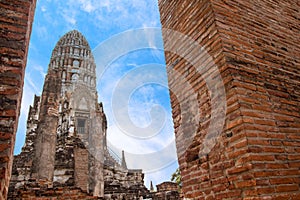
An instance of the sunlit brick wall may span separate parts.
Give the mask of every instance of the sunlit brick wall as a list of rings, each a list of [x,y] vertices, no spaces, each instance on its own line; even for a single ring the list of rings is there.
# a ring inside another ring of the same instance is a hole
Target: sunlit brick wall
[[[204,0],[200,1],[178,0],[159,0],[162,27],[175,30],[187,35],[194,40],[208,52],[212,60],[208,62],[204,59],[198,66],[208,67],[206,72],[199,74],[191,64],[175,53],[165,51],[167,65],[180,74],[191,86],[191,91],[187,91],[169,72],[169,84],[170,88],[177,147],[185,197],[199,199],[219,199],[230,198],[259,199],[263,197],[277,199],[300,199],[300,90],[300,20],[299,15],[300,5],[297,1],[253,0],[246,1],[222,0]],[[211,104],[214,100],[210,98],[210,92],[202,78],[210,75],[210,66],[214,64],[218,67],[226,92],[226,103],[227,107],[224,127],[217,140],[216,144],[210,153],[202,156],[200,147],[211,121]],[[175,93],[185,94],[188,100],[188,95],[197,95],[200,114],[200,119],[196,136],[188,148],[182,148],[183,141],[187,136],[194,120],[192,114],[189,124],[182,121],[185,117],[183,104]],[[177,42],[170,39],[163,33],[165,48]]]

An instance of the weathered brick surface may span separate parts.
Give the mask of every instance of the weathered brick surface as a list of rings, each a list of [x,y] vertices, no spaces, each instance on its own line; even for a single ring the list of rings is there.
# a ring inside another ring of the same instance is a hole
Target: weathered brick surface
[[[47,186],[45,183],[41,183],[37,184],[33,183],[37,185],[27,185],[21,190],[16,194],[9,194],[9,199],[20,200],[30,200],[34,199],[45,200],[55,200],[53,199],[70,200],[72,199],[77,200],[83,200],[102,199],[100,198],[87,193],[86,191],[82,191],[82,190],[76,187],[69,186],[61,187],[56,187],[52,188]]]
[[[178,191],[178,185],[176,183],[172,182],[163,182],[163,183],[156,185],[157,189],[158,192],[162,192],[173,191]]]
[[[300,194],[299,182],[300,169],[299,147],[300,119],[300,34],[299,5],[298,1],[252,0],[247,1],[221,0],[207,0],[199,1],[177,0],[173,1],[165,0],[159,0],[162,27],[178,31],[192,38],[208,52],[212,60],[199,59],[199,65],[208,69],[202,74],[197,74],[196,68],[174,53],[166,52],[166,62],[191,85],[192,91],[188,91],[174,78],[169,70],[169,82],[177,147],[185,197],[195,199],[222,199],[226,198],[237,199],[298,199]],[[212,100],[203,77],[212,75],[210,69],[214,62],[218,67],[225,87],[227,108],[224,128],[213,149],[209,154],[202,156],[200,147],[210,122]],[[200,116],[190,114],[190,121],[186,124],[184,102],[179,100],[182,93],[187,98],[196,93],[198,100]],[[201,118],[196,136],[188,148],[184,147],[184,142],[188,136],[195,116]],[[188,48],[171,40],[163,32],[165,47],[177,45],[177,49]],[[198,57],[204,56],[200,52]]]
[[[75,170],[75,180],[76,186],[80,188],[84,191],[87,191],[88,187],[88,158],[88,153],[86,149],[84,149],[76,148],[74,151],[75,166],[74,172]]]
[[[22,94],[23,84],[23,80],[27,56],[28,47],[36,1],[34,0],[13,1],[7,0],[0,1],[0,142],[0,199],[6,199],[8,187],[11,174],[11,169],[12,163],[16,129],[18,124],[18,120]]]

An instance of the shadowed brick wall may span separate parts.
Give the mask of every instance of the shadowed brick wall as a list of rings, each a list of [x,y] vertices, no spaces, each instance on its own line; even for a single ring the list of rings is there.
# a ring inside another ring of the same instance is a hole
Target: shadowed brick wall
[[[158,0],[163,28],[173,29],[191,37],[209,53],[211,61],[204,60],[199,66],[207,67],[207,71],[202,74],[197,73],[194,66],[175,53],[165,52],[167,65],[184,77],[192,87],[190,91],[186,91],[168,71],[173,116],[175,129],[177,150],[183,185],[183,190],[185,197],[193,199],[222,199],[226,198],[243,199],[300,199],[300,52],[300,5],[298,1],[290,0],[281,1],[271,0],[250,0],[246,1],[226,0]],[[209,68],[213,63],[217,65],[223,80],[226,94],[226,103],[227,107],[224,127],[212,151],[206,155],[202,155],[200,147],[209,126],[211,113],[211,103],[215,100],[210,98],[210,93],[202,77],[210,75]],[[196,136],[187,149],[182,148],[184,138],[189,134],[191,123],[183,123],[185,109],[175,94],[182,90],[187,96],[193,94],[197,95],[200,114],[200,120]],[[172,46],[175,42],[163,33],[165,47]]]
[[[0,182],[0,199],[6,199],[11,172],[16,130],[17,129],[23,86],[24,75],[25,69],[30,36],[36,1],[37,0],[0,0],[0,57],[1,55],[0,64]]]

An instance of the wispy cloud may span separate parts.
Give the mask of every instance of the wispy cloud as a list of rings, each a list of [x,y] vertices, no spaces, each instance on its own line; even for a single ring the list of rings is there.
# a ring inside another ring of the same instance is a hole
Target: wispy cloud
[[[29,106],[32,105],[33,100],[34,96],[38,91],[39,90],[37,86],[34,83],[29,74],[28,73],[25,77],[25,79],[23,91],[21,106],[21,112],[19,120],[18,128],[17,132],[16,143],[15,147],[14,152],[18,154],[20,152],[25,140],[26,130],[26,125],[27,117],[29,110]]]
[[[46,73],[47,72],[45,72],[43,67],[39,65],[34,65],[33,68],[37,71],[39,72],[43,79],[44,77],[45,79]]]
[[[27,64],[28,65],[26,69],[25,76],[23,92],[21,106],[21,111],[20,116],[17,133],[15,149],[14,150],[15,153],[20,153],[20,152],[25,140],[26,130],[26,124],[30,105],[34,104],[33,103],[34,95],[40,95],[42,91],[42,85],[44,78],[46,74],[43,67],[40,65],[36,63],[39,63],[35,61],[30,58],[29,57]],[[33,51],[37,50],[34,48],[29,50]]]
[[[46,27],[47,26],[41,25],[40,25],[36,27],[36,30],[39,38],[42,39],[49,37],[48,36],[48,31]]]
[[[27,87],[25,87],[26,91],[30,90],[34,92],[35,93],[37,93],[39,90],[36,85],[35,85],[33,80],[32,79],[30,74],[27,74],[25,78],[26,83],[28,83],[30,89],[27,89]]]
[[[78,2],[82,5],[80,6],[82,10],[89,13],[95,10],[96,8],[96,7],[92,5],[95,3],[90,0],[79,0]]]
[[[162,170],[177,160],[176,153],[174,133],[172,119],[170,111],[170,105],[164,101],[169,101],[168,96],[167,80],[164,78],[165,74],[165,68],[152,65],[148,67],[131,62],[129,58],[123,58],[118,61],[114,62],[105,72],[101,81],[100,79],[100,93],[101,99],[104,103],[105,111],[109,119],[108,136],[109,145],[113,146],[119,152],[125,150],[127,157],[128,166],[134,168],[141,168],[148,173]],[[152,122],[157,116],[160,121],[162,116],[165,123],[156,125],[162,126],[155,130],[151,129]],[[150,112],[155,106],[159,106],[163,109],[164,115],[160,113],[156,115],[151,115]],[[114,107],[113,98],[117,98],[117,103],[125,102],[126,106]],[[118,110],[114,109],[124,109],[123,114],[118,114]],[[151,137],[145,137],[145,132],[149,132]],[[124,60],[129,60],[128,66]],[[142,128],[144,131],[134,131]],[[125,70],[127,65],[130,69]],[[134,53],[139,55],[139,51]],[[132,125],[137,127],[132,129]]]
[[[95,26],[107,30],[115,27],[110,25],[112,24],[117,25],[121,31],[126,29],[149,26],[159,26],[159,22],[153,19],[158,18],[157,2],[153,1],[150,5],[148,1],[142,0],[129,1],[113,0],[106,0],[102,1],[94,0],[82,0],[76,1],[68,0],[66,4],[59,3],[59,7],[60,13],[56,14],[62,15],[66,22],[73,25],[80,20],[84,12],[90,14],[90,20],[88,17],[87,20]],[[153,12],[149,12],[150,9]]]
[[[71,25],[75,25],[77,21],[74,16],[73,16],[68,13],[63,13],[63,15],[62,13],[63,17],[66,21],[67,22],[71,24]]]
[[[47,10],[45,6],[42,6],[41,9],[42,12],[45,12]]]

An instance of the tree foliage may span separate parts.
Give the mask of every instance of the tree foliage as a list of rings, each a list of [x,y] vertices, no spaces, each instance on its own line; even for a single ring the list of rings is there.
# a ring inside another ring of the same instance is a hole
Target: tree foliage
[[[171,181],[172,181],[178,184],[179,187],[181,187],[181,179],[180,170],[178,167],[174,173],[173,173],[171,177]]]

